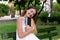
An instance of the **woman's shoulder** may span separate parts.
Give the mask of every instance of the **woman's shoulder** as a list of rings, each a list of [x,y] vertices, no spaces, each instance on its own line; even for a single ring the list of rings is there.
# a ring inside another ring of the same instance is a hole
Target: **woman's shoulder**
[[[19,19],[25,18],[21,16],[20,15]]]
[[[18,20],[21,20],[25,17],[18,17]]]

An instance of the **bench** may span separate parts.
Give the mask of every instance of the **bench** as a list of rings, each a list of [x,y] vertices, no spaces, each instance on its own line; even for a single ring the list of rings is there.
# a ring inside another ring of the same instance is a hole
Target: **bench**
[[[52,40],[52,36],[56,36],[57,34],[57,32],[52,32],[56,30],[56,29],[55,25],[54,27],[42,28],[44,29],[37,28],[38,32],[38,33],[37,37],[41,39],[48,38],[50,39],[48,40]],[[39,34],[42,33],[44,34]]]

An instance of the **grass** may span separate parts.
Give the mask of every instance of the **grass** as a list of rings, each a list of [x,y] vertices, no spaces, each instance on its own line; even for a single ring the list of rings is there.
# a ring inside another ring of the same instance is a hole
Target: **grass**
[[[0,40],[2,40],[1,35],[3,33],[9,33],[17,31],[16,30],[16,22],[12,21],[14,22],[7,22],[1,23],[0,21]],[[5,40],[13,40],[13,38],[8,38],[6,39],[2,39]]]
[[[14,22],[6,22],[8,23],[4,22],[6,23],[0,23],[0,33],[4,33],[15,32],[16,30],[16,23]]]

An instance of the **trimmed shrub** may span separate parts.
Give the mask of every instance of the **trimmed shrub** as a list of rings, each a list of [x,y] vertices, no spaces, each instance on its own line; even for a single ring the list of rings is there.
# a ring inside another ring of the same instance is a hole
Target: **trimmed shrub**
[[[56,12],[55,12],[53,13],[52,14],[50,17],[48,17],[49,22],[53,22],[57,20],[58,16]]]
[[[39,16],[38,18],[43,22],[47,22],[48,16],[48,12],[42,12]]]
[[[59,12],[56,12],[52,13],[51,17],[48,18],[49,22],[53,22],[56,21],[60,23],[60,13]]]
[[[49,23],[50,22],[58,21],[56,22],[60,23],[60,12],[53,12],[51,16],[49,18],[48,16],[48,12],[42,12],[38,17],[38,19],[42,20],[41,21],[46,23],[48,19]]]

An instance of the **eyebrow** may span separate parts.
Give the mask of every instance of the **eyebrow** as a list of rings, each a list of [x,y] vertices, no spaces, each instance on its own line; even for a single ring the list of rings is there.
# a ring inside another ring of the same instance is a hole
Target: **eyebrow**
[[[33,12],[33,10],[30,11]]]

